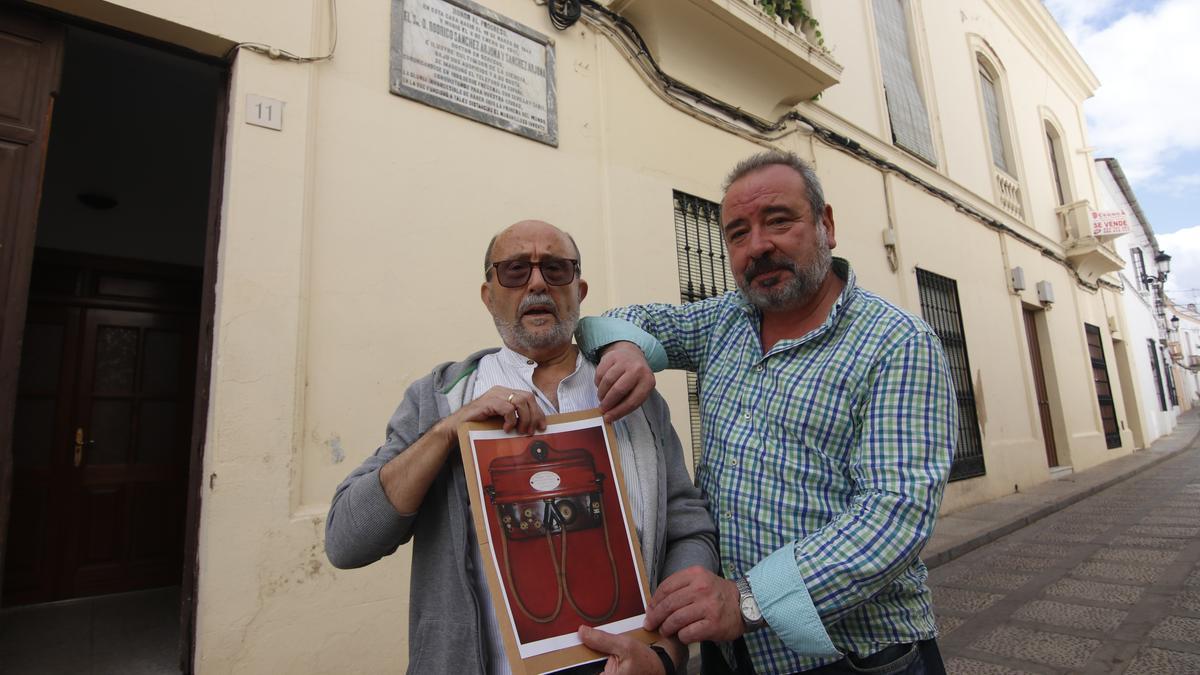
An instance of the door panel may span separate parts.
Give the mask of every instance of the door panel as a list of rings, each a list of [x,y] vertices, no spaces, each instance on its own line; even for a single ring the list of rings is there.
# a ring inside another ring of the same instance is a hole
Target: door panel
[[[16,406],[22,330],[25,324],[29,272],[31,267],[38,203],[52,108],[51,94],[58,84],[63,36],[62,27],[0,7],[0,586],[9,575],[3,574],[10,536],[31,536],[26,525],[20,525],[18,534],[9,535],[10,511],[14,490],[13,420]],[[27,506],[40,513],[47,507],[46,497],[28,494]],[[17,577],[31,575],[28,557],[18,563],[22,568]],[[35,426],[23,428],[23,433],[38,434]]]
[[[1037,330],[1036,315],[1034,311],[1027,309],[1023,309],[1023,315],[1035,387],[1035,392],[1048,465],[1052,468],[1060,465],[1055,444],[1050,405],[1041,353],[1040,338]]]
[[[4,601],[20,604],[174,584],[180,581],[197,328],[195,309],[176,305],[116,310],[109,300],[87,295],[97,274],[89,262],[66,266],[49,254],[35,266],[37,283],[29,312],[18,399],[19,421],[14,439],[16,463],[11,556]],[[164,280],[164,286],[186,284],[186,276]],[[142,273],[142,283],[154,285],[154,276]]]
[[[144,311],[89,309],[84,313],[80,383],[77,394],[80,427],[84,430],[83,452],[78,470],[80,482],[76,499],[88,514],[79,533],[77,558],[66,570],[76,594],[112,592],[176,582],[181,572],[182,529],[191,404],[191,388],[196,326],[194,317]]]
[[[61,559],[62,538],[69,535],[70,523],[64,519],[64,498],[70,493],[69,476],[62,471],[69,459],[63,449],[71,443],[73,392],[78,359],[79,309],[70,307],[31,305],[28,312],[18,390],[12,449],[14,461],[12,511],[4,590],[6,601],[23,601],[57,596],[59,586],[57,561]]]

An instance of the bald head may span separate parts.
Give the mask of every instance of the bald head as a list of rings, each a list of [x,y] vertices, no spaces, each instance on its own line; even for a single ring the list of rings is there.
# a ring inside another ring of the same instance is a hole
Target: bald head
[[[565,239],[569,244],[570,250],[574,251],[574,258],[580,261],[579,266],[581,270],[581,255],[577,245],[570,234],[551,224],[538,220],[524,220],[513,224],[493,236],[486,247],[484,261],[485,279],[490,278],[493,260],[492,255],[499,240],[508,236],[535,236],[552,232]]]
[[[485,254],[485,280],[481,287],[481,299],[491,314],[502,339],[510,349],[539,362],[572,349],[572,336],[578,320],[580,303],[587,296],[587,283],[580,277],[574,261],[564,266],[565,261],[578,260],[579,250],[569,234],[544,221],[527,220],[513,224],[493,237]],[[493,264],[509,260],[518,270],[514,276],[511,268],[506,266],[507,276],[503,284],[493,273]],[[552,284],[547,279],[547,265],[552,264]]]

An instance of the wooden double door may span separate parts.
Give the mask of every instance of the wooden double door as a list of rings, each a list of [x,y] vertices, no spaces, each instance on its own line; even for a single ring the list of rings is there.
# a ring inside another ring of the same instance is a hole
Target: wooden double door
[[[176,584],[181,578],[198,315],[190,297],[198,294],[198,281],[174,274],[174,278],[98,269],[88,265],[53,265],[43,268],[35,261],[33,291],[27,313],[13,434],[13,493],[4,591],[6,604],[22,604]]]

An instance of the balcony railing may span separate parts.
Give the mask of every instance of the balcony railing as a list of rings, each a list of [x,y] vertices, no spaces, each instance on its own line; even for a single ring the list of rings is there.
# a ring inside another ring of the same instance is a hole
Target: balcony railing
[[[996,197],[1000,207],[1005,211],[1019,220],[1024,220],[1024,212],[1020,184],[1012,177],[1005,172],[993,167],[993,172],[995,184]]]

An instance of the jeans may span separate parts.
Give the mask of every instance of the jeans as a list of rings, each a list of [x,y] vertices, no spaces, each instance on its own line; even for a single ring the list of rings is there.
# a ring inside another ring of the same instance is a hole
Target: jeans
[[[935,640],[930,639],[914,643],[893,645],[874,654],[864,657],[848,654],[839,661],[804,672],[814,675],[945,675],[944,665]],[[749,655],[743,640],[739,639],[733,645],[738,664],[736,668],[730,669],[716,644],[708,642],[703,643],[701,647],[702,662],[701,675],[755,675],[755,671],[749,660]]]

